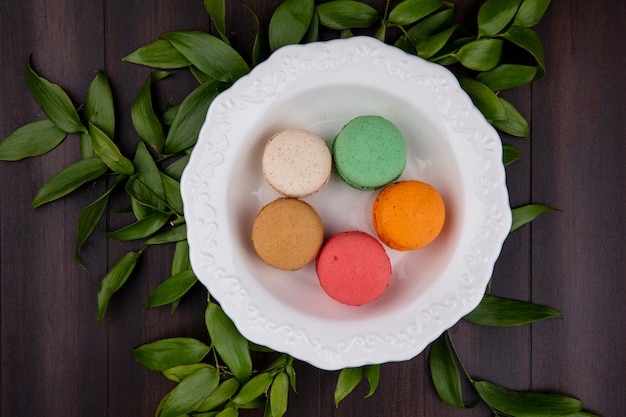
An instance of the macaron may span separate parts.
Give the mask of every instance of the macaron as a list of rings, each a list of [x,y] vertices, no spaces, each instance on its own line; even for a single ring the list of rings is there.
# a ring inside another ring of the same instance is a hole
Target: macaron
[[[349,231],[333,235],[323,246],[316,260],[316,272],[320,283],[324,291],[332,298],[346,305],[357,306],[372,302],[380,297],[389,286],[392,271],[390,260],[383,246],[372,235],[359,231]]]
[[[355,188],[363,190],[373,190],[378,189],[398,179],[406,166],[407,158],[407,146],[403,134],[391,121],[379,116],[368,115],[357,117],[346,124],[334,138],[332,146],[334,163],[337,173],[346,183]]]
[[[331,176],[332,164],[332,158],[329,148],[321,137],[311,132],[301,129],[286,129],[274,134],[266,143],[262,159],[262,169],[264,177],[268,184],[280,193],[286,196],[299,198],[311,195],[318,191],[327,184]]]
[[[315,259],[323,243],[324,233],[322,221],[315,209],[304,201],[298,199],[283,197],[270,202],[261,209],[254,220],[251,236],[254,249],[258,255],[264,262],[273,267],[281,270],[294,271],[302,268]]]
[[[372,205],[372,217],[373,225],[380,240],[392,249],[403,251],[419,249],[428,245],[439,235],[443,227],[445,219],[445,208],[443,200],[437,190],[429,184],[415,180],[397,182],[386,186],[379,194]]]

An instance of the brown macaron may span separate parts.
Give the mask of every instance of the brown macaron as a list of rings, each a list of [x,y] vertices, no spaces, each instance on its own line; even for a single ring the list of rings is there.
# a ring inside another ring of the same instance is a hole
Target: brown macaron
[[[251,235],[254,248],[259,257],[270,266],[281,270],[294,271],[302,268],[315,259],[323,243],[324,233],[322,221],[315,209],[304,201],[293,198],[279,198],[264,206],[257,215],[254,222]]]

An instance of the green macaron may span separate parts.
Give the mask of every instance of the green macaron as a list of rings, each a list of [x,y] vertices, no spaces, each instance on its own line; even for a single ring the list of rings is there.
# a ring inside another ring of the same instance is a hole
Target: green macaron
[[[352,187],[363,190],[373,190],[381,188],[399,178],[405,168],[407,159],[407,145],[401,132],[391,121],[379,116],[368,115],[357,117],[346,124],[334,139],[332,147],[336,171],[343,180]]]

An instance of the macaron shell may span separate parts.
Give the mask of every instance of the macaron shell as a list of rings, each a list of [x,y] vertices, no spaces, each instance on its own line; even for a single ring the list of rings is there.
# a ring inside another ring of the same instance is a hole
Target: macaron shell
[[[401,132],[391,121],[379,116],[359,116],[346,124],[337,135],[333,142],[333,156],[337,172],[344,181],[355,188],[363,190],[373,190],[378,189],[398,179],[406,166],[407,156],[407,145]]]
[[[294,271],[303,268],[316,257],[323,243],[324,233],[322,221],[315,209],[304,201],[293,198],[279,198],[264,206],[256,216],[253,226],[251,236],[254,249],[262,260],[272,267],[283,270]]]
[[[401,251],[415,250],[427,246],[441,233],[445,220],[445,208],[443,200],[435,188],[428,184],[420,181],[411,180],[397,182],[387,186],[378,195],[372,207],[372,222],[379,238],[390,248]]]
[[[324,140],[319,136],[311,132],[301,129],[286,129],[273,135],[266,144],[262,160],[262,169],[265,180],[277,191],[286,196],[299,198],[311,195],[323,188],[329,181],[332,169],[332,156]]]
[[[333,235],[323,246],[316,260],[316,270],[321,286],[330,297],[344,304],[357,306],[372,302],[380,297],[388,287],[392,271],[390,260],[383,246],[372,235],[359,231],[350,231]]]

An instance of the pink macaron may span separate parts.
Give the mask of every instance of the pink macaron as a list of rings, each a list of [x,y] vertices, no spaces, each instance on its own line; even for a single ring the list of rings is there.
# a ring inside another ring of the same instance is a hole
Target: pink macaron
[[[324,245],[316,259],[316,270],[319,281],[325,292],[333,299],[347,305],[357,306],[372,302],[380,297],[389,286],[391,274],[391,265],[390,260],[384,248],[376,238],[364,232],[358,231],[349,231],[333,235]]]

